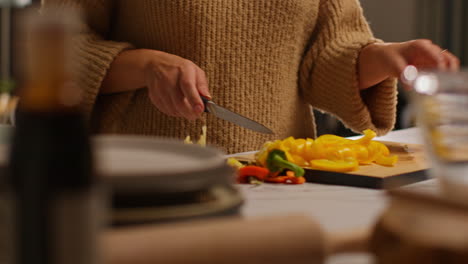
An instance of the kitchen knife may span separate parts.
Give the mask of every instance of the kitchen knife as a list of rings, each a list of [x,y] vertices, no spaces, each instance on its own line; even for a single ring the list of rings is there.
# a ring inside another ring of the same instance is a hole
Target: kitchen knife
[[[210,113],[220,118],[233,123],[242,127],[258,132],[266,134],[274,134],[270,129],[259,123],[241,115],[222,107],[205,97],[201,96],[205,106],[205,112]]]

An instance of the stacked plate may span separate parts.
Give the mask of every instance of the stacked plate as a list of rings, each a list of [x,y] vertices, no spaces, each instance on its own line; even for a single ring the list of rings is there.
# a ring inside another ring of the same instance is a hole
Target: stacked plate
[[[182,220],[206,217],[237,214],[242,203],[242,199],[238,191],[233,187],[234,175],[233,170],[227,165],[224,155],[216,149],[208,147],[204,148],[197,145],[190,145],[174,140],[162,138],[137,136],[100,136],[93,139],[97,172],[112,189],[112,222],[117,225],[128,224]]]

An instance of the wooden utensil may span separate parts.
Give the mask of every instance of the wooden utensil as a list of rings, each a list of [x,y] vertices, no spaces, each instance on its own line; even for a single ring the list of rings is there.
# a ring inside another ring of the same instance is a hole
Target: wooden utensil
[[[369,230],[360,230],[342,234],[327,235],[316,222],[305,216],[295,215],[297,216],[274,217],[252,220],[236,218],[214,221],[193,222],[189,223],[119,229],[109,231],[103,237],[105,264],[148,264],[153,263],[176,264],[199,264],[203,263],[232,264],[257,264],[261,263],[276,264],[300,264],[323,263],[327,255],[344,252],[366,251]]]

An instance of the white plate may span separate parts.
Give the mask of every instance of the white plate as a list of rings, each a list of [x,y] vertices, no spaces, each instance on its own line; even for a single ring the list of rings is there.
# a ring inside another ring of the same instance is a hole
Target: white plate
[[[217,184],[231,184],[234,178],[233,172],[226,163],[223,153],[216,149],[209,147],[204,148],[197,145],[190,145],[171,139],[140,136],[119,136],[99,136],[94,138],[92,143],[95,150],[96,167],[98,175],[103,176],[106,182],[110,183],[114,190],[121,193],[144,192],[187,192],[201,190]]]

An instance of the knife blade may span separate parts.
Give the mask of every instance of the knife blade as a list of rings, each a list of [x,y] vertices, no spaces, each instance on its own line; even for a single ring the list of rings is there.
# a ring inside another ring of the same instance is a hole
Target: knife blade
[[[205,106],[205,112],[210,113],[222,119],[240,126],[254,131],[266,134],[275,134],[270,129],[263,125],[255,121],[241,115],[225,108],[218,105],[211,100],[205,97],[201,96]]]

